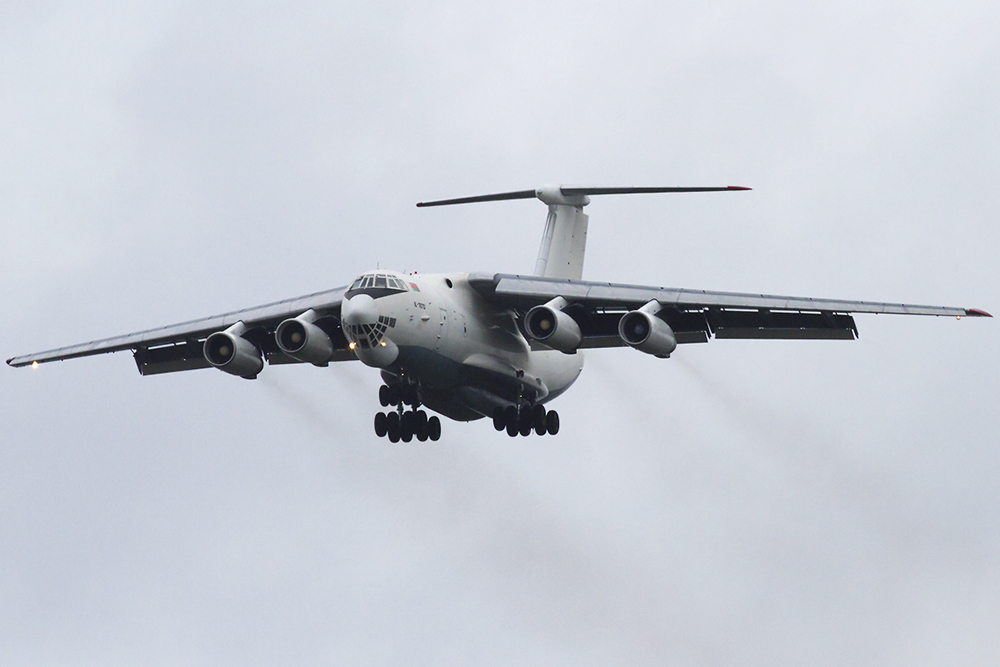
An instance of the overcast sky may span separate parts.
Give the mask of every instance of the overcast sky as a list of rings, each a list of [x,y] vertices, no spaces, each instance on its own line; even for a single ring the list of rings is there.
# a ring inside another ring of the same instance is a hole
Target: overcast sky
[[[667,361],[626,349],[591,351],[576,387],[555,402],[564,424],[558,437],[509,439],[486,422],[446,423],[440,443],[391,444],[372,433],[379,376],[359,363],[267,368],[254,383],[211,370],[141,378],[128,352],[25,369],[0,368],[0,663],[6,665],[641,664],[658,665],[994,665],[1000,662],[1000,328],[995,320],[858,316],[859,341],[720,341],[682,347]],[[587,185],[746,185],[752,192],[594,198],[584,278],[642,284],[1000,309],[1000,6],[995,2],[771,2],[343,3],[5,2],[0,5],[0,347],[2,358],[190,319],[342,285],[368,269],[531,272],[546,211],[537,200],[418,211],[415,201],[564,183]]]

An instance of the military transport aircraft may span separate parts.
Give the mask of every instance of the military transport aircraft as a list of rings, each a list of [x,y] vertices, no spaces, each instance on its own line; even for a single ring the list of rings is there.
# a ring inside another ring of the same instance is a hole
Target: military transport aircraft
[[[422,406],[453,420],[468,421],[491,416],[496,429],[512,436],[559,433],[559,415],[544,405],[568,389],[583,369],[582,349],[626,346],[665,359],[681,344],[707,342],[710,338],[821,339],[855,339],[858,333],[852,313],[991,317],[987,312],[974,309],[717,292],[582,281],[588,217],[583,210],[592,195],[749,190],[743,187],[580,187],[546,186],[537,189],[419,203],[417,207],[536,198],[549,208],[534,275],[463,273],[407,275],[390,271],[366,272],[344,287],[197,320],[9,359],[7,363],[15,367],[131,349],[140,374],[147,375],[212,367],[242,378],[255,379],[266,364],[309,363],[318,366],[355,359],[381,371],[380,404],[390,410],[375,414],[375,433],[392,441],[437,440],[441,434],[440,418],[428,415]]]

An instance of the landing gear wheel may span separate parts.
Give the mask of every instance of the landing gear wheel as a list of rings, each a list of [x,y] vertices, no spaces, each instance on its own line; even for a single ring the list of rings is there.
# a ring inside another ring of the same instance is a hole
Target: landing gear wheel
[[[441,424],[439,418],[436,416],[431,416],[427,422],[427,428],[428,436],[431,441],[438,441],[441,435]]]
[[[507,417],[507,422],[505,427],[507,434],[511,437],[517,437],[519,430],[518,425],[518,421],[516,413],[512,419],[509,413],[505,416]]]
[[[513,437],[517,435],[518,431],[518,409],[514,406],[508,406],[504,412],[506,430],[509,436]]]
[[[401,389],[399,385],[389,385],[387,395],[389,401],[388,405],[398,405],[401,401]]]
[[[387,407],[392,404],[391,401],[391,392],[390,387],[386,385],[379,386],[379,399],[380,403],[383,407]]]
[[[523,436],[527,436],[531,433],[533,426],[533,420],[532,409],[528,406],[523,406],[519,412],[517,428],[520,435]]]
[[[395,443],[399,442],[400,438],[400,428],[399,417],[397,413],[392,412],[387,414],[387,435],[390,442]]]
[[[493,424],[496,431],[503,431],[506,426],[506,416],[505,409],[500,406],[494,407],[493,416]]]
[[[534,406],[532,415],[533,419],[533,426],[537,435],[545,435],[547,431],[546,422],[546,409],[540,404]]]
[[[404,412],[400,418],[400,439],[404,442],[410,442],[414,436],[415,428],[415,412]]]
[[[374,423],[374,427],[377,437],[384,437],[388,431],[388,420],[385,413],[380,412],[375,414]]]
[[[549,410],[546,415],[546,429],[549,434],[556,435],[559,431],[560,423],[558,413],[553,410]]]
[[[428,438],[428,418],[426,412],[422,410],[416,412],[416,419],[415,434],[418,440],[422,442],[426,441]]]

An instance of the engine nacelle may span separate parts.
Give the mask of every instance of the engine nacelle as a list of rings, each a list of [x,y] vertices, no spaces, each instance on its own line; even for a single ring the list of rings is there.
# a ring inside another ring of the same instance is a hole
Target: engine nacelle
[[[287,355],[300,361],[311,363],[317,366],[327,366],[333,352],[333,344],[328,335],[316,325],[301,316],[299,318],[289,319],[280,323],[276,329],[275,336],[278,347]]]
[[[667,358],[676,348],[677,342],[671,327],[664,321],[646,310],[641,309],[626,313],[619,322],[619,334],[625,343],[632,347],[641,351],[658,357]]]
[[[574,353],[582,340],[582,335],[578,324],[574,319],[560,309],[567,304],[560,296],[546,304],[537,306],[529,310],[524,319],[524,328],[529,337],[557,350],[567,353]]]
[[[243,330],[242,323],[237,327],[232,327],[225,331],[212,333],[206,340],[203,347],[203,354],[209,364],[226,372],[248,379],[254,379],[263,368],[264,363],[260,351],[250,342],[239,335]]]

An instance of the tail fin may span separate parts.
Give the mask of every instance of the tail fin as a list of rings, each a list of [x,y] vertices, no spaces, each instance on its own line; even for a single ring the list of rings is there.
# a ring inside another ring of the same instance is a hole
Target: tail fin
[[[535,269],[535,276],[581,280],[586,246],[586,239],[589,217],[582,210],[590,201],[590,195],[691,192],[726,191],[750,190],[750,188],[738,186],[714,187],[570,187],[557,185],[540,187],[536,189],[418,203],[418,207],[519,199],[537,198],[548,205],[549,210]]]
[[[580,280],[582,276],[589,217],[582,209],[591,201],[587,195],[564,195],[558,186],[549,186],[536,189],[535,196],[548,205],[548,214],[535,268],[535,276]]]

